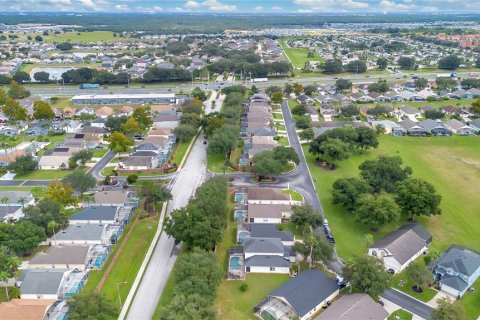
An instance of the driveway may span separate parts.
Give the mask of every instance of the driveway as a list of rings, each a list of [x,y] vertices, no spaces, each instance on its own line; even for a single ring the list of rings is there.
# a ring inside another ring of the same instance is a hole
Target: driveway
[[[380,295],[380,297],[389,301],[416,315],[420,317],[425,319],[429,319],[433,308],[422,302],[416,299],[397,290],[393,289],[387,289],[384,293]]]

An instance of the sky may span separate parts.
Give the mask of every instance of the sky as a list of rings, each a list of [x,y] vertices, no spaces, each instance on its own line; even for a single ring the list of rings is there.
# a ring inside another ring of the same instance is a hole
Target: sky
[[[142,12],[159,13],[163,12],[224,13],[340,13],[443,13],[449,12],[468,13],[480,12],[479,0],[262,0],[141,0],[0,0],[0,12],[33,12],[56,11],[81,12]]]

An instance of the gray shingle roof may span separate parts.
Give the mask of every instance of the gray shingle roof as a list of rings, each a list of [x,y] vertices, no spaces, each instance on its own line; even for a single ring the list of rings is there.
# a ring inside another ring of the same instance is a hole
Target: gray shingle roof
[[[279,238],[283,241],[294,241],[293,233],[289,232],[280,231],[275,224],[259,223],[249,224],[250,233],[251,237],[256,238]]]
[[[107,221],[114,220],[118,207],[100,206],[93,206],[91,207],[87,207],[71,216],[69,220],[73,221],[78,220],[94,220]]]
[[[279,253],[284,254],[284,246],[279,238],[247,238],[244,243],[244,253]]]
[[[480,254],[468,248],[459,246],[451,246],[442,256],[437,262],[437,266],[441,266],[445,268],[451,268],[454,272],[458,272],[465,275],[469,276],[473,275],[480,266]]]
[[[260,255],[258,256],[253,256],[245,260],[245,266],[250,267],[258,266],[259,267],[290,267],[290,262],[282,257],[273,255],[274,256],[266,255]]]
[[[36,255],[29,263],[29,265],[39,265],[62,264],[84,264],[86,260],[87,255],[91,245],[59,245],[50,247],[46,252],[41,252]]]
[[[270,293],[270,296],[283,297],[295,310],[300,317],[302,317],[323,301],[333,294],[338,289],[337,280],[330,278],[323,272],[319,270],[308,270],[300,273],[290,281]]]
[[[384,248],[391,252],[396,260],[401,264],[405,263],[427,245],[427,239],[424,239],[428,233],[421,226],[417,226],[416,229],[407,225],[407,227],[403,226],[384,237],[371,246],[373,248]],[[421,228],[424,230],[420,233]]]
[[[22,282],[20,288],[22,294],[57,294],[57,293],[65,272],[69,270],[63,269],[33,269],[31,270],[26,270],[21,274]]]
[[[60,241],[74,241],[101,240],[102,235],[106,224],[87,223],[89,224],[76,224],[68,226],[67,228],[55,234],[55,240]]]
[[[315,320],[360,320],[358,319],[367,320],[385,320],[389,314],[380,304],[375,302],[368,294],[354,293],[352,294],[346,294],[336,301],[327,309],[320,314]]]

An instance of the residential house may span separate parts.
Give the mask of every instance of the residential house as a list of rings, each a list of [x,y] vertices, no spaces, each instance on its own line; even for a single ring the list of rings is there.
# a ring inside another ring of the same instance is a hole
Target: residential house
[[[372,121],[371,124],[375,129],[378,125],[385,129],[385,133],[390,135],[397,136],[401,136],[405,134],[406,130],[395,122],[388,120],[382,120],[378,121]]]
[[[472,249],[457,245],[452,245],[444,252],[442,256],[434,261],[431,266],[434,271],[435,279],[439,282],[441,290],[460,298],[466,293],[466,292],[480,276],[480,253]]]
[[[403,226],[392,232],[375,243],[368,249],[368,254],[383,260],[386,270],[392,274],[400,272],[408,266],[413,261],[427,250],[427,247],[433,238],[420,224],[409,224]]]
[[[369,320],[384,320],[388,318],[389,314],[382,306],[371,298],[368,294],[360,293],[350,293],[342,296],[337,300],[336,300],[314,320],[358,320],[362,319]]]
[[[460,115],[462,112],[463,111],[459,108],[452,105],[448,105],[448,106],[441,107],[440,109],[445,115],[449,116]]]
[[[82,271],[86,269],[88,254],[91,246],[88,244],[81,244],[77,245],[62,245],[52,246],[45,252],[39,252],[29,261],[28,266],[32,269],[76,269]]]
[[[62,299],[67,299],[71,298],[76,294],[80,292],[88,279],[88,272],[64,269],[25,269],[21,274],[17,281],[21,292],[21,299],[49,299],[53,300]]]
[[[0,135],[3,135],[11,137],[17,136],[20,134],[20,130],[17,128],[15,128],[7,126],[3,126],[1,127],[0,128]]]
[[[247,221],[251,223],[272,223],[277,224],[281,223],[285,220],[289,220],[292,212],[290,204],[248,204]]]
[[[291,232],[287,231],[280,231],[276,224],[270,223],[258,223],[254,224],[250,223],[244,224],[237,224],[237,243],[243,244],[246,238],[279,238],[284,246],[292,246],[295,241],[295,237]]]
[[[431,119],[427,119],[417,124],[420,126],[433,136],[451,136],[451,131],[440,121],[436,121]]]
[[[73,214],[69,219],[70,225],[77,224],[89,223],[100,224],[105,223],[110,224],[121,223],[120,218],[119,211],[120,207],[108,206],[89,206],[91,207],[86,207],[79,211]]]
[[[99,244],[108,245],[116,243],[122,234],[123,232],[123,226],[117,225],[98,223],[79,223],[70,225],[66,228],[58,232],[46,241],[46,244],[52,244],[56,245],[63,244]]]
[[[134,202],[135,202],[132,192],[127,191],[123,190],[109,190],[107,191],[100,191],[95,193],[93,197],[93,201],[88,205],[93,206],[106,206],[119,207],[128,206]]]
[[[6,203],[0,202],[0,206],[19,206],[26,207],[35,204],[35,200],[31,192],[27,191],[0,191],[0,199],[8,198],[7,199],[9,200]]]
[[[68,164],[70,156],[59,156],[45,155],[40,158],[40,159],[38,163],[38,168],[41,170],[55,170],[64,169],[68,168]]]
[[[315,100],[310,97],[307,95],[303,94],[298,97],[297,100],[300,104],[307,106],[308,105],[310,106],[315,105]]]
[[[13,299],[8,302],[4,302],[0,303],[0,314],[3,319],[14,320],[34,320],[43,319],[52,306],[52,305],[59,300],[51,299],[44,299],[40,300],[36,299]]]
[[[157,167],[159,163],[158,161],[157,154],[153,152],[148,152],[148,155],[143,153],[137,153],[137,156],[133,155],[119,160],[119,165],[122,169],[127,170],[147,170],[152,169]]]
[[[247,237],[243,244],[243,248],[245,263],[245,272],[250,273],[279,273],[288,274],[290,271],[290,250],[283,245],[280,238],[255,238]]]
[[[421,126],[416,122],[409,119],[405,119],[405,120],[399,122],[398,124],[406,131],[408,135],[413,136],[428,136],[429,132],[427,131]]]
[[[449,130],[458,135],[464,136],[468,136],[475,135],[477,131],[468,125],[456,119],[450,119],[444,123],[445,127]]]
[[[24,217],[23,208],[21,205],[3,205],[1,206],[0,207],[0,221],[7,223],[18,221],[20,219]]]
[[[404,117],[412,121],[416,121],[416,119],[421,117],[421,112],[417,109],[410,106],[401,106],[398,111],[400,116],[403,117]]]
[[[0,150],[0,167],[4,167],[8,166],[11,162],[14,162],[17,157],[22,156],[26,154],[26,151],[23,149],[19,149],[11,148],[13,149]]]
[[[297,318],[301,320],[311,319],[314,314],[321,310],[324,305],[331,302],[339,293],[339,288],[336,280],[329,277],[322,271],[313,269],[301,272],[285,284],[270,293],[267,298],[254,308],[254,313],[259,317],[263,319],[290,319]]]
[[[113,108],[111,107],[106,106],[102,106],[95,111],[95,115],[98,117],[106,119],[108,117],[113,115]]]
[[[179,124],[179,117],[176,113],[175,115],[159,115],[153,118],[153,124],[155,128],[168,128],[172,129],[176,128]]]
[[[474,129],[477,134],[479,134],[480,132],[480,119],[476,119],[476,120],[471,121],[467,124],[473,129]]]

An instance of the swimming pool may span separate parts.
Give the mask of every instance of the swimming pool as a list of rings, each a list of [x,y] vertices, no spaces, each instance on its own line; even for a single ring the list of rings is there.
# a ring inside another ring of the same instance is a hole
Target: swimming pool
[[[235,210],[234,214],[234,218],[236,222],[238,222],[245,221],[247,214],[248,213],[244,210]]]
[[[241,267],[240,261],[240,257],[239,257],[233,256],[235,257],[231,257],[229,263],[229,268],[233,270],[239,270]]]
[[[244,203],[246,198],[246,194],[240,193],[235,193],[235,196],[234,197],[235,203]]]
[[[238,241],[241,245],[242,244],[244,243],[245,239],[250,233],[251,232],[245,231],[240,231],[238,234]]]

